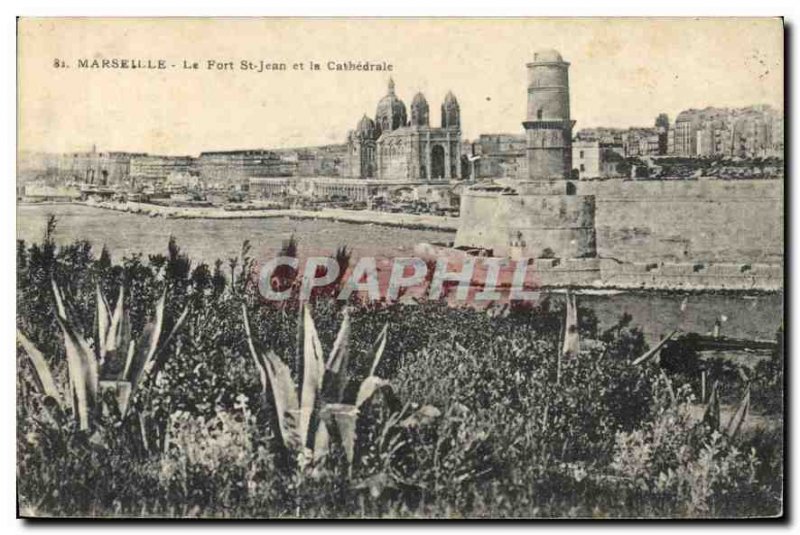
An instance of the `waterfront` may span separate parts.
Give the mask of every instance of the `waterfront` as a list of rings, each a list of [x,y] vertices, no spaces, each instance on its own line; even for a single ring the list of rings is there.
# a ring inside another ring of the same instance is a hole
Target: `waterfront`
[[[311,219],[293,219],[286,217],[229,219],[225,220],[197,218],[177,219],[145,216],[74,204],[43,204],[31,205],[19,204],[17,215],[17,238],[28,242],[41,240],[48,214],[56,215],[57,221],[56,242],[60,244],[70,243],[78,239],[90,240],[98,252],[105,245],[114,260],[136,253],[151,254],[165,253],[169,236],[174,235],[180,247],[194,260],[212,264],[218,258],[225,260],[239,255],[243,240],[249,240],[253,248],[252,255],[258,259],[270,258],[285,240],[295,235],[305,252],[332,253],[338,246],[345,245],[357,256],[411,256],[416,242],[451,242],[455,233],[441,231],[397,228],[372,224],[360,224]]]
[[[223,220],[154,218],[74,204],[18,205],[17,237],[28,242],[41,241],[48,214],[56,215],[58,221],[55,239],[58,244],[67,244],[79,239],[90,240],[97,253],[105,245],[114,260],[137,253],[147,255],[165,253],[169,235],[175,236],[180,247],[195,262],[213,263],[218,258],[225,260],[239,255],[243,240],[250,240],[253,256],[260,261],[272,257],[283,241],[295,234],[303,254],[315,253],[330,254],[338,246],[345,245],[353,250],[355,256],[414,256],[414,246],[421,242],[446,242],[453,239],[453,233],[321,220],[279,218]],[[582,296],[580,301],[595,312],[602,328],[610,327],[625,312],[643,329],[650,344],[673,329],[705,333],[711,331],[716,321],[721,320],[723,335],[771,340],[783,320],[782,293],[730,292],[691,292],[636,291],[589,294]]]

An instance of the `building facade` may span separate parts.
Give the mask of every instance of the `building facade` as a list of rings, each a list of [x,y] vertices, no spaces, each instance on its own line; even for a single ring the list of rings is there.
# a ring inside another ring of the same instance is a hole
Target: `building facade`
[[[198,159],[198,167],[202,181],[210,186],[219,185],[243,185],[248,183],[250,177],[275,177],[292,176],[296,174],[298,163],[283,158],[274,151],[266,150],[235,150],[233,151],[225,151],[203,152]]]
[[[574,140],[572,144],[572,152],[573,172],[580,179],[589,179],[619,177],[623,175],[621,163],[625,159],[618,153],[618,147],[596,140]]]
[[[98,152],[93,146],[92,151],[65,153],[58,159],[57,174],[62,180],[71,181],[100,186],[108,186],[128,183],[130,176],[130,165],[133,158],[144,156],[144,153],[117,152]]]
[[[441,107],[441,126],[437,128],[430,125],[430,106],[422,93],[417,93],[412,100],[410,118],[405,105],[396,94],[394,81],[390,79],[387,94],[378,103],[374,120],[364,115],[348,136],[348,148],[351,176],[357,178],[389,180],[434,181],[461,178],[461,140],[460,107],[452,92],[448,92]]]
[[[163,183],[170,175],[177,174],[184,174],[189,175],[196,171],[195,163],[196,159],[190,156],[171,156],[149,155],[139,155],[131,158],[130,163],[130,177],[134,185],[157,184]]]
[[[251,198],[262,199],[284,199],[295,192],[292,183],[294,179],[288,178],[252,177],[248,179],[249,186],[248,191]]]
[[[691,109],[683,111],[677,116],[674,127],[669,133],[668,152],[670,156],[689,157],[713,157],[734,158],[783,157],[784,142],[783,137],[783,113],[769,106],[762,105],[742,108],[717,108]]]

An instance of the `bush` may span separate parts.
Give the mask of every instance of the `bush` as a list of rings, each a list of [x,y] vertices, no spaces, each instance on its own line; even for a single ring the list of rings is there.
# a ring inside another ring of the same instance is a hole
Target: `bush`
[[[124,283],[134,336],[140,334],[156,301],[167,292],[165,318],[174,318],[188,305],[190,311],[185,323],[165,349],[165,365],[133,399],[135,418],[99,418],[96,429],[81,431],[63,414],[51,411],[22,353],[18,353],[18,482],[20,511],[33,515],[291,517],[409,516],[413,517],[732,516],[776,513],[781,507],[783,456],[781,434],[756,433],[734,443],[691,422],[684,410],[692,400],[682,393],[676,409],[657,365],[633,366],[629,363],[646,349],[642,333],[629,317],[602,333],[589,311],[580,310],[581,353],[571,358],[558,358],[564,307],[546,298],[535,306],[513,306],[500,313],[427,302],[412,305],[377,302],[359,306],[337,302],[321,294],[312,307],[322,348],[331,348],[340,324],[342,306],[351,306],[351,389],[371,371],[370,349],[378,332],[388,323],[388,342],[377,373],[391,381],[400,399],[408,401],[399,411],[368,403],[363,410],[370,425],[359,429],[363,450],[359,463],[352,467],[337,453],[307,472],[292,470],[277,448],[269,401],[249,353],[240,311],[246,306],[254,337],[287,364],[296,384],[301,376],[298,302],[262,303],[252,287],[247,243],[238,259],[210,266],[192,264],[172,240],[166,256],[133,256],[113,265],[105,251],[96,259],[85,241],[57,249],[47,238],[42,245],[18,243],[17,325],[45,355],[59,384],[65,381],[64,347],[53,312],[50,279],[57,280],[83,333],[93,333],[96,284],[107,295],[115,295]],[[777,392],[783,362],[777,358],[757,371],[753,380],[765,392]],[[423,425],[407,419],[428,403],[442,415]]]

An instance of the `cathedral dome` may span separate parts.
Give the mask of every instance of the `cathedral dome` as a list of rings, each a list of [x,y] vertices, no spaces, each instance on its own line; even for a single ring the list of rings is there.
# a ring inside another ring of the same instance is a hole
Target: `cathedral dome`
[[[534,52],[533,62],[537,62],[547,63],[552,62],[563,62],[563,59],[559,52],[553,49],[544,49]]]
[[[374,121],[365,114],[358,123],[356,130],[356,135],[363,139],[372,139],[376,137],[376,126]]]
[[[429,106],[427,101],[422,93],[418,92],[413,98],[411,106],[411,122],[412,126],[429,126]]]
[[[407,118],[406,105],[395,95],[395,86],[394,82],[390,77],[387,95],[379,101],[376,112],[376,122],[381,131],[391,131],[406,125]]]

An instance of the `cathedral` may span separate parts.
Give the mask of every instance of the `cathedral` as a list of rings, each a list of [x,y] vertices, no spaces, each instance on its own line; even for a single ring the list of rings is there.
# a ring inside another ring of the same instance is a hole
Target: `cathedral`
[[[394,82],[390,77],[388,92],[378,103],[374,120],[364,114],[355,129],[349,133],[348,141],[351,175],[358,178],[385,180],[438,181],[460,178],[461,133],[459,104],[452,92],[448,92],[441,107],[441,128],[430,127],[430,109],[427,101],[422,93],[417,93],[412,100],[409,119],[404,102],[395,94]]]

